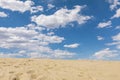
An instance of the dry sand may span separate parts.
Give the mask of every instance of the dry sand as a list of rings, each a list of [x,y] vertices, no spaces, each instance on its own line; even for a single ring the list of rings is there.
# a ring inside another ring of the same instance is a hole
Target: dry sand
[[[57,60],[39,59],[0,59],[0,80],[120,80],[120,62],[118,61],[98,61],[80,60]]]

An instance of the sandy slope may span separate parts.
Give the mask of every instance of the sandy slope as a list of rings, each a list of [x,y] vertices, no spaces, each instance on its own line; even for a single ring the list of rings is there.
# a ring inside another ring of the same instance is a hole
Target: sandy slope
[[[97,61],[79,60],[74,61],[62,60],[55,60],[33,59],[0,59],[0,80],[120,80],[120,62],[110,61]]]

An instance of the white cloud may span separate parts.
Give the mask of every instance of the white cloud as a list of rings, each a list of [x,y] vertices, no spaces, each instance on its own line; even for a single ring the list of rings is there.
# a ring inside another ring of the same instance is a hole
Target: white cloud
[[[119,0],[107,0],[110,4],[110,9],[112,10],[117,9],[117,6],[120,5],[120,4]]]
[[[70,58],[76,54],[74,53],[62,50],[57,49],[55,50],[47,49],[46,52],[48,51],[49,54],[43,54],[45,55],[38,53],[31,53],[30,56],[32,58],[42,58],[40,57],[45,58]]]
[[[118,49],[120,49],[120,33],[118,33],[118,34],[112,37],[112,38],[114,42],[112,43],[117,43],[115,44]]]
[[[61,43],[64,39],[64,37],[60,37],[55,35],[55,34],[50,35],[46,34],[41,33],[43,32],[38,32],[34,29],[22,27],[10,28],[0,27],[0,48],[7,49],[8,51],[12,51],[14,49],[19,51],[15,52],[10,53],[12,52],[6,53],[0,52],[0,56],[3,57],[24,57],[39,58],[43,57],[54,58],[62,58],[73,55],[73,53],[67,51],[61,50],[56,49],[54,50],[49,47],[49,44]]]
[[[118,42],[107,43],[106,45],[110,46],[115,45],[116,45],[120,44],[119,40]]]
[[[69,48],[76,48],[81,44],[75,43],[74,44],[64,45],[64,47]]]
[[[42,6],[37,6],[35,7],[31,7],[31,11],[30,9],[31,13],[36,13],[40,11],[43,11],[44,10]]]
[[[54,5],[50,4],[47,5],[48,9],[51,9],[55,7]]]
[[[4,12],[0,12],[0,17],[7,17],[8,15]]]
[[[72,53],[67,51],[63,51],[58,49],[59,50],[55,50],[53,56],[56,58],[60,57],[61,58],[65,58],[66,57],[70,58],[74,55],[76,54],[74,53]]]
[[[52,32],[48,32],[47,35],[54,35],[56,33]]]
[[[20,45],[16,46],[20,48],[20,47],[23,48],[25,44],[26,45],[35,45],[32,43],[38,44],[47,45],[45,44],[54,43],[61,43],[64,39],[63,37],[59,37],[55,35],[51,36],[44,34],[40,33],[40,34],[34,30],[27,30],[26,28],[22,27],[11,28],[7,28],[1,27],[0,30],[0,40],[1,38],[0,43],[1,44],[0,47],[8,48],[15,47],[15,45],[20,44]]]
[[[115,18],[119,18],[120,16],[120,7],[118,10],[117,8],[116,14],[112,17],[111,18],[111,19]]]
[[[17,53],[13,54],[14,53],[1,53],[0,51],[0,58],[10,58],[11,56],[11,58],[19,56],[23,56]]]
[[[65,27],[65,25],[67,25],[69,23],[76,21],[80,24],[82,24],[86,22],[87,20],[91,19],[91,16],[85,16],[81,14],[78,14],[81,12],[82,8],[85,8],[82,6],[75,6],[75,9],[69,10],[65,8],[63,8],[57,11],[52,15],[46,15],[42,14],[38,16],[34,16],[31,18],[34,23],[35,21],[38,25],[46,27],[50,29],[58,28],[61,27]]]
[[[120,33],[118,33],[118,34],[112,37],[113,42],[109,43],[105,44],[109,46],[115,45],[117,49],[120,49]]]
[[[117,51],[115,50],[111,50],[108,48],[101,50],[95,53],[93,56],[94,57],[98,59],[102,59],[111,58],[118,56],[117,52],[116,54]]]
[[[116,29],[120,29],[120,26],[116,26],[115,30]]]
[[[35,3],[31,0],[22,1],[20,0],[0,0],[0,7],[4,9],[8,9],[12,11],[17,11],[22,12],[22,13],[26,11],[30,11],[32,13],[36,13],[40,11],[43,11],[43,7],[41,6],[33,6],[34,4]]]
[[[119,33],[111,38],[114,40],[115,41],[120,41],[120,33]]]
[[[46,29],[40,26],[36,26],[36,25],[31,23],[31,24],[26,25],[27,28],[31,30],[37,30],[41,32],[43,30],[44,30]]]
[[[16,0],[0,0],[0,7],[5,9],[9,9],[13,11],[26,12],[24,11],[30,10],[31,6],[34,4],[31,0],[27,0],[23,2],[24,1]]]
[[[100,40],[104,40],[104,37],[101,36],[97,36],[97,39]]]
[[[98,24],[98,28],[104,28],[110,26],[111,26],[112,22],[111,24],[111,21],[106,21],[108,22],[102,22]]]

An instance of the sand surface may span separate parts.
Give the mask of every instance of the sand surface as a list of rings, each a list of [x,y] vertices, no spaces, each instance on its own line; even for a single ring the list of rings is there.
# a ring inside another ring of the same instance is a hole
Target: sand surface
[[[58,60],[40,59],[0,59],[0,80],[120,80],[120,62],[118,61],[98,61],[80,60]]]

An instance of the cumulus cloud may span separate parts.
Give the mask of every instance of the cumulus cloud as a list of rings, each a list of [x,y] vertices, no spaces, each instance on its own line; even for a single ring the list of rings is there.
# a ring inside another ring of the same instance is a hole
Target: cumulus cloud
[[[7,17],[8,15],[4,12],[0,12],[0,17]]]
[[[58,28],[61,27],[65,27],[65,25],[67,25],[69,23],[76,21],[80,24],[82,24],[86,22],[87,20],[91,19],[91,16],[85,16],[81,14],[80,13],[83,7],[84,8],[83,6],[82,6],[75,6],[75,8],[71,10],[69,10],[65,8],[63,8],[55,12],[54,14],[50,15],[46,15],[42,14],[38,16],[33,16],[31,19],[32,21],[37,23],[38,25],[46,27],[50,29]]]
[[[64,45],[64,47],[69,48],[76,48],[81,44],[75,43],[74,44]]]
[[[104,28],[110,26],[111,26],[112,22],[110,21],[106,21],[108,22],[100,22],[97,27],[100,28]]]
[[[40,33],[42,34],[40,34],[34,30],[28,30],[24,27],[9,28],[7,28],[1,27],[0,30],[0,39],[1,37],[0,45],[1,43],[0,47],[9,48],[14,47],[16,46],[14,45],[19,45],[17,46],[16,47],[23,48],[25,44],[26,45],[33,45],[31,44],[35,45],[32,43],[38,44],[47,45],[45,44],[54,43],[60,43],[65,39],[63,37],[59,37],[54,35],[55,36],[51,36],[44,34]],[[20,45],[17,44],[22,43]]]
[[[6,55],[6,57],[24,57],[39,58],[43,57],[54,58],[64,58],[65,56],[69,56],[68,57],[74,54],[74,53],[69,52],[67,51],[56,49],[54,50],[49,47],[49,44],[61,43],[64,39],[64,37],[57,36],[53,34],[53,35],[44,34],[41,32],[39,32],[32,28],[31,30],[31,28],[23,27],[10,28],[0,27],[0,48],[4,49],[8,49],[6,50],[10,51],[14,49],[18,50],[17,52],[11,53],[12,52],[6,53],[0,52],[0,56],[3,57]]]
[[[23,1],[19,0],[0,0],[0,7],[4,9],[8,9],[12,11],[17,11],[22,12],[22,13],[26,11],[30,11],[31,13],[35,13],[41,11],[43,11],[43,7],[41,6],[33,6],[34,4],[34,2],[30,0]]]
[[[0,0],[0,7],[5,9],[9,9],[13,11],[17,11],[24,12],[28,10],[30,10],[30,9],[33,4],[34,3],[30,0],[26,0],[25,2],[18,0]]]
[[[104,37],[101,36],[97,36],[97,39],[100,40],[104,40]]]
[[[116,54],[117,50],[110,50],[110,48],[106,48],[106,49],[101,50],[95,53],[93,56],[94,57],[98,59],[102,59],[111,58],[118,56],[117,52]]]

